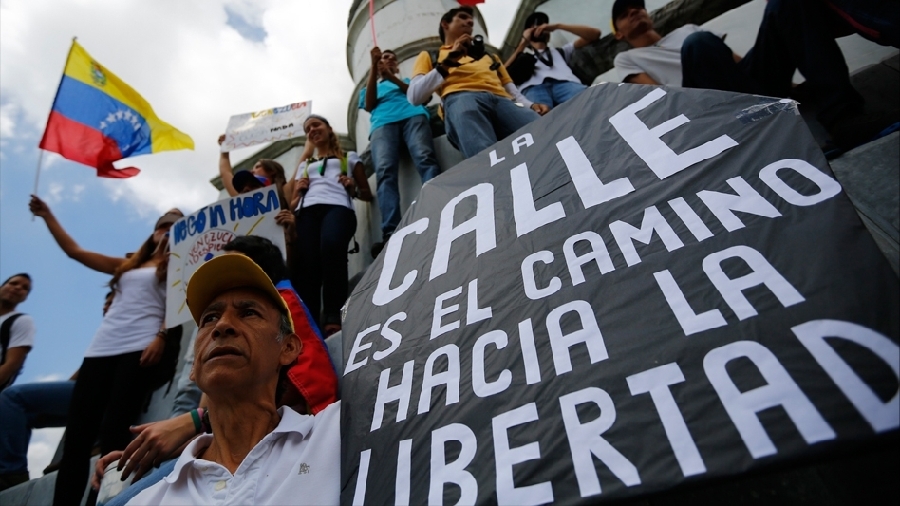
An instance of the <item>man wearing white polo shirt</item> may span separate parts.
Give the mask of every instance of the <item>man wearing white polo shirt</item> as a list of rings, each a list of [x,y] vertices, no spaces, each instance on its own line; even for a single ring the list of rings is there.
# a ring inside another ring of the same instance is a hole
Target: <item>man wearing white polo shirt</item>
[[[293,329],[289,310],[266,274],[248,257],[234,254],[217,257],[200,267],[192,277],[187,287],[187,302],[198,328],[192,377],[208,398],[208,420],[196,421],[212,433],[200,436],[187,446],[170,475],[130,500],[128,505],[157,504],[217,504],[221,505],[270,504],[338,504],[340,489],[340,401],[332,404],[314,416],[298,414],[287,406],[276,409],[276,389],[301,351],[301,344]]]

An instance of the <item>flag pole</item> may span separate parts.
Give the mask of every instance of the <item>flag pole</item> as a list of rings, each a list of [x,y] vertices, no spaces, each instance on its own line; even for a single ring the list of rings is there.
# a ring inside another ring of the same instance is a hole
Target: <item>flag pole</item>
[[[41,169],[44,150],[39,148],[39,157],[38,157],[36,173],[33,194],[38,195],[39,182],[39,178]]]
[[[33,195],[37,196],[39,188],[39,178],[43,160],[44,150],[39,145],[39,154],[36,171],[35,182],[33,191]],[[51,109],[51,115],[52,113],[52,109],[55,104],[62,82],[65,77],[65,70],[68,65],[68,62],[75,44],[77,40],[77,36],[73,36],[72,40],[72,44],[66,58],[59,86],[58,86]],[[35,217],[33,214],[32,221],[34,221]],[[46,134],[46,126],[45,128],[45,136]]]
[[[374,22],[374,0],[369,0],[369,9],[370,23],[373,41],[373,45],[377,47],[376,32]]]
[[[37,165],[35,180],[33,192],[33,195],[37,196],[38,192],[39,183],[39,179],[41,168],[44,151],[43,149],[39,148],[39,155]],[[32,222],[35,220],[35,216],[33,213],[31,220]]]

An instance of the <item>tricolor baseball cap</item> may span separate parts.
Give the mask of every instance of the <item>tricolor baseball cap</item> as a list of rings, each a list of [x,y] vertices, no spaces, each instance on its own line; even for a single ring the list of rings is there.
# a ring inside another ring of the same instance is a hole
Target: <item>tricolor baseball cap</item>
[[[193,274],[188,283],[186,294],[186,301],[195,322],[199,327],[201,315],[218,295],[229,290],[240,288],[255,289],[267,295],[278,310],[288,317],[293,332],[293,319],[285,302],[266,273],[253,260],[242,254],[230,253],[215,257],[200,266]]]

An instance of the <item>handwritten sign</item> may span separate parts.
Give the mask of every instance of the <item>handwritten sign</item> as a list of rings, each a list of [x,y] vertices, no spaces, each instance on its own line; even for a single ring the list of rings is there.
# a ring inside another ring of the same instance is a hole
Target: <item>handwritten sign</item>
[[[274,217],[281,210],[276,190],[271,186],[220,201],[205,207],[175,223],[170,232],[170,255],[167,277],[167,294],[166,323],[169,328],[192,320],[185,301],[186,288],[191,275],[205,262],[218,255],[226,244],[238,236],[253,235],[268,238],[285,253],[284,229],[276,223]]]
[[[306,101],[260,111],[232,116],[229,120],[225,135],[225,139],[221,145],[221,152],[229,152],[235,149],[263,143],[291,138],[303,135],[303,123],[311,112],[311,101]]]

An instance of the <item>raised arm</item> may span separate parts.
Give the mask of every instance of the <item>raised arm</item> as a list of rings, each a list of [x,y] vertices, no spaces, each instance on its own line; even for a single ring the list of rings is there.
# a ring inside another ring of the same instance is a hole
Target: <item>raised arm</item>
[[[602,33],[599,29],[583,25],[573,25],[558,23],[551,25],[556,29],[560,29],[573,34],[579,37],[574,43],[574,48],[581,48],[599,39]]]
[[[505,67],[510,67],[513,63],[518,55],[528,46],[531,35],[534,27],[530,27],[523,31],[522,37],[519,42],[514,52],[510,56],[504,64]]]
[[[36,216],[43,218],[51,234],[66,255],[91,269],[108,274],[113,274],[117,268],[125,262],[125,258],[112,257],[83,249],[71,238],[59,223],[45,202],[33,194],[29,203],[29,210]]]
[[[367,81],[365,99],[365,110],[371,113],[377,105],[377,80],[380,74],[380,62],[382,57],[382,53],[379,47],[376,46],[372,48],[370,53],[371,57],[371,69]]]
[[[223,186],[229,195],[233,197],[240,193],[233,187],[233,168],[230,161],[230,153],[224,152],[220,153],[219,162],[219,171]],[[221,145],[225,138],[225,134],[219,136],[218,141],[219,145]]]

